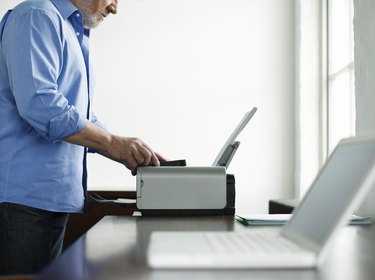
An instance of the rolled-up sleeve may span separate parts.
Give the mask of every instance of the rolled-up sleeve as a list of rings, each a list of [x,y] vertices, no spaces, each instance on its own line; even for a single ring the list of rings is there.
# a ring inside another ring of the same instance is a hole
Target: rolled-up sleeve
[[[103,129],[107,130],[106,126],[101,122],[100,122],[96,116],[92,111],[91,114],[90,121],[97,126]]]
[[[55,141],[60,140],[67,136],[77,133],[85,127],[89,121],[86,119],[85,115],[78,111],[76,107],[69,103],[66,97],[66,93],[61,92],[58,84],[63,61],[63,38],[60,29],[56,27],[57,22],[52,17],[42,10],[34,10],[22,16],[22,20],[18,20],[14,22],[8,22],[6,31],[3,37],[3,46],[9,73],[10,86],[14,96],[20,116],[31,126],[45,138],[51,141]]]
[[[71,108],[66,112],[51,119],[50,121],[50,125],[48,138],[53,141],[59,140],[71,135],[75,133],[80,131],[87,126],[88,120],[81,116],[77,111],[75,107],[71,106]]]

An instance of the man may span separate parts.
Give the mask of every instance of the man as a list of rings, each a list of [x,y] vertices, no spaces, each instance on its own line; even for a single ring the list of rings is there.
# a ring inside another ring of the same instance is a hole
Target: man
[[[139,139],[116,136],[106,131],[92,112],[90,106],[92,99],[92,78],[89,65],[89,42],[90,30],[98,25],[106,17],[117,12],[117,0],[26,0],[5,15],[0,24],[0,274],[35,274],[61,251],[62,244],[68,213],[85,211],[86,183],[86,156],[87,148],[125,165],[135,175],[137,166],[159,165],[164,159]]]

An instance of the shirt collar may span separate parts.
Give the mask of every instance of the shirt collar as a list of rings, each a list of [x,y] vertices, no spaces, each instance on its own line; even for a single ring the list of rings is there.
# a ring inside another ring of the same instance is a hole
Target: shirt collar
[[[78,12],[82,13],[77,9],[77,7],[73,5],[73,3],[69,0],[49,0],[53,3],[60,13],[62,17],[66,20],[74,13],[78,11]]]

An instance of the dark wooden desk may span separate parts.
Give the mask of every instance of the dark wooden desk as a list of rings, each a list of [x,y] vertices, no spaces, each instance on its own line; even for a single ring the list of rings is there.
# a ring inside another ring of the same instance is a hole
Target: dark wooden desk
[[[313,270],[152,270],[146,265],[145,258],[150,232],[157,230],[179,230],[184,231],[207,230],[241,231],[246,230],[254,230],[254,227],[246,227],[234,221],[233,217],[191,217],[177,218],[109,216],[104,218],[91,229],[45,269],[36,279],[42,280],[59,279],[79,280],[86,279],[158,279],[162,280],[175,279],[261,279],[309,280],[316,279],[338,279],[373,280],[375,273],[375,225],[365,227],[359,226],[348,226],[341,231],[326,261],[319,269]]]
[[[83,215],[78,213],[71,213],[67,225],[64,239],[63,250],[67,248],[84,234],[93,226],[98,222],[104,217],[109,215],[124,216],[131,216],[135,210],[138,210],[134,207],[124,207],[120,205],[110,204],[105,204],[99,203],[89,197],[87,208],[87,214]],[[89,191],[88,194],[90,196],[94,196],[98,195],[105,199],[110,199],[125,198],[136,199],[136,191]]]

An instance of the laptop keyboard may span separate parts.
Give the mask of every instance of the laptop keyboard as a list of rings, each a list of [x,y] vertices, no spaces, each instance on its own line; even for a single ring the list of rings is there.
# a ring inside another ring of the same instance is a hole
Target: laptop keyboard
[[[296,252],[304,250],[296,244],[286,239],[279,235],[271,235],[264,232],[248,232],[213,232],[205,233],[205,237],[213,252],[220,254],[220,253],[231,254],[240,254],[264,252],[265,253],[275,253]]]

